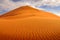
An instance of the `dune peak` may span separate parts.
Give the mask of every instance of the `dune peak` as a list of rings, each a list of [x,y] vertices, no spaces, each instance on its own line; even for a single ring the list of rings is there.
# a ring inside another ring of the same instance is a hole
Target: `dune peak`
[[[57,16],[52,13],[47,12],[42,10],[39,10],[31,6],[27,5],[28,6],[23,6],[15,9],[11,11],[0,16],[0,18],[7,18],[5,17],[9,18],[10,16],[10,18],[21,17],[19,18],[24,17],[33,16],[46,17],[59,17]]]

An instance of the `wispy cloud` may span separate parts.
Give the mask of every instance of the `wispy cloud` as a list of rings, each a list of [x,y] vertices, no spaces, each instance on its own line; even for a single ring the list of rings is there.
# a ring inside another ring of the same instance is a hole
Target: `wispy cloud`
[[[29,5],[37,7],[43,6],[42,7],[44,6],[55,10],[59,10],[57,11],[58,13],[60,9],[58,8],[60,5],[60,0],[0,0],[0,13],[5,13],[3,12],[9,11],[21,6],[29,4]],[[48,10],[50,9],[45,8]]]
[[[5,12],[6,12],[7,9],[7,12],[16,8],[25,4],[25,3],[20,2],[16,2],[16,3],[10,0],[0,0],[0,14],[4,13]],[[6,11],[4,11],[4,10],[5,10]]]

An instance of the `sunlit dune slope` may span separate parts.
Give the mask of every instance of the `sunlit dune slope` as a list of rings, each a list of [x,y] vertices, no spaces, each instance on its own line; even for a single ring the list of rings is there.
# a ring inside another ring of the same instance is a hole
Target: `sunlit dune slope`
[[[57,16],[51,13],[40,10],[33,8],[29,6],[24,6],[19,8],[18,8],[5,14],[0,16],[0,40],[60,40],[60,30],[59,32],[60,28],[60,18]]]
[[[5,14],[0,16],[1,17],[10,19],[8,18],[21,18],[34,16],[45,17],[59,17],[57,16],[52,13],[46,12],[42,10],[39,10],[30,6],[25,6],[18,8],[9,12]]]

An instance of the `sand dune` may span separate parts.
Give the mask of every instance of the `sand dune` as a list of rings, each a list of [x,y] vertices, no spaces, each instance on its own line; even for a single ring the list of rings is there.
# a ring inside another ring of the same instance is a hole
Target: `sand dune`
[[[29,6],[25,6],[18,8],[9,12],[5,14],[0,16],[0,40],[60,40],[60,30],[59,32],[60,28],[60,21],[59,17],[51,13],[43,11],[44,10],[39,10],[31,7]]]
[[[18,18],[23,17],[24,17],[28,16],[26,17],[30,16],[34,16],[47,17],[59,17],[53,14],[54,13],[49,13],[42,10],[38,10],[32,7],[28,6],[24,6],[19,8],[18,8],[9,12],[5,14],[0,16],[0,17],[4,18],[8,17],[9,18],[13,18],[18,17],[16,18],[20,17]]]

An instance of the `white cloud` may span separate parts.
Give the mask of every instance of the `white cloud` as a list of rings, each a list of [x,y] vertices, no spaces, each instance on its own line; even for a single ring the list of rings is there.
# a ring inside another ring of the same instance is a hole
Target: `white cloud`
[[[16,2],[14,2],[10,0],[0,0],[1,3],[2,2],[1,4],[0,2],[0,7],[1,5],[5,10],[7,8],[12,9],[16,7],[23,6],[23,5],[27,5],[27,3],[31,5],[38,6],[46,5],[51,6],[59,6],[60,4],[60,0],[24,0],[21,2],[22,1]],[[23,2],[24,1],[26,2]]]
[[[41,6],[46,5],[52,7],[56,6],[60,6],[60,0],[26,0],[15,2],[14,2],[10,0],[0,0],[0,12],[4,10],[4,9],[8,9],[9,10],[7,11],[12,10],[18,7],[26,5],[37,6]],[[59,11],[59,13],[60,13],[60,12]]]
[[[60,6],[60,0],[40,0],[42,1],[38,0],[38,2],[33,2],[36,3],[32,5],[39,6],[45,5],[52,6]]]
[[[8,9],[10,10],[22,5],[21,6],[24,5],[25,3],[22,3],[22,2],[17,2],[17,3],[12,2],[11,0],[1,0],[2,1],[2,3],[0,3],[0,7],[1,9],[0,10],[3,10],[3,9]],[[1,7],[2,7],[2,8]]]

